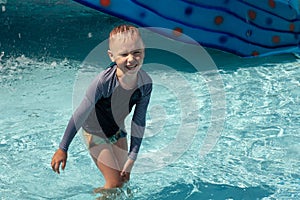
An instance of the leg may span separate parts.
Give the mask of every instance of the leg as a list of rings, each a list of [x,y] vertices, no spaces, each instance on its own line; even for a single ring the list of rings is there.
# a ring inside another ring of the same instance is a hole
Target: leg
[[[118,166],[117,175],[117,176],[120,180],[121,181],[115,185],[111,185],[112,181],[112,177],[107,177],[109,176],[105,175],[106,173],[110,175],[111,176],[113,176],[112,172],[108,172],[110,171],[105,168],[109,168],[113,166],[110,165],[108,166],[101,164],[101,159],[100,162],[100,166],[98,163],[98,167],[101,171],[105,178],[106,182],[105,186],[103,187],[98,188],[93,191],[96,193],[100,193],[104,195],[103,197],[105,197],[105,195],[119,195],[120,193],[118,192],[121,192],[115,188],[120,187],[122,187],[124,183],[128,181],[129,180],[124,180],[124,177],[121,177],[120,174],[126,161],[127,161],[127,155],[128,149],[127,138],[121,138],[115,144],[111,145],[109,145],[111,148],[116,166]],[[104,161],[108,163],[107,164],[112,161],[106,160]],[[101,150],[103,151],[99,154],[103,153],[105,151]],[[97,157],[99,158],[100,155]]]
[[[120,174],[124,183],[127,183],[130,179],[130,172],[127,170],[130,170],[128,166],[130,166],[128,162],[127,164],[128,158],[128,149],[127,138],[120,138],[117,143],[116,142],[113,146],[114,155],[115,154],[117,158],[117,161],[120,167],[122,172]]]
[[[90,153],[97,166],[103,175],[105,180],[105,184],[103,188],[106,189],[113,188],[122,187],[123,183],[122,178],[120,175],[121,170],[119,165],[116,159],[116,157],[112,149],[112,145],[108,144],[101,144],[95,146],[90,149]]]
[[[104,176],[105,182],[104,189],[111,188],[121,187],[123,184],[122,178],[120,175],[120,171],[121,171],[119,163],[117,160],[117,158],[114,153],[113,148],[111,144],[107,144],[105,140],[97,136],[92,135],[84,131],[83,134],[84,138],[90,154],[95,163],[103,175]]]
[[[117,161],[120,168],[120,171],[122,171],[124,165],[127,160],[128,156],[128,147],[127,138],[120,138],[113,146],[112,144],[112,149],[113,151]]]

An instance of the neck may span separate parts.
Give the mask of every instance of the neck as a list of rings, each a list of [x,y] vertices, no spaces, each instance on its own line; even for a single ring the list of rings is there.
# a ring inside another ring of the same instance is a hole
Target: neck
[[[117,68],[117,72],[116,74],[120,84],[123,88],[129,90],[135,88],[137,84],[137,74],[129,75],[125,74],[120,70]]]

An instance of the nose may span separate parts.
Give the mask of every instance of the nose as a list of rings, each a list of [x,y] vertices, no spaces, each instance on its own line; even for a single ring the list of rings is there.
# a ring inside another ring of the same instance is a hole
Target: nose
[[[129,63],[135,62],[134,61],[135,59],[133,54],[128,54],[127,61]]]

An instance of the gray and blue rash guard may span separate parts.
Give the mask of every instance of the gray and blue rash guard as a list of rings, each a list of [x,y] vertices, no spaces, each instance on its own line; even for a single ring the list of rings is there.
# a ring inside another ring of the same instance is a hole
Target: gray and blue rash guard
[[[138,73],[137,87],[135,89],[127,90],[123,89],[119,83],[116,74],[117,65],[113,62],[109,67],[98,75],[93,81],[87,90],[84,98],[79,106],[75,111],[70,119],[59,147],[63,150],[67,152],[69,145],[78,131],[81,127],[88,133],[102,137],[110,137],[116,133],[119,129],[125,131],[124,121],[135,105],[134,112],[131,123],[131,141],[129,153],[129,157],[134,160],[136,159],[144,134],[146,119],[146,113],[152,90],[152,80],[146,72],[141,69]]]

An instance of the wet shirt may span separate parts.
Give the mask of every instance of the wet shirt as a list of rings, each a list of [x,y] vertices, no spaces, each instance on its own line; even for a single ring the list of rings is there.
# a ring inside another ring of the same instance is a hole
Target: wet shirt
[[[152,80],[146,72],[141,69],[138,73],[138,83],[136,89],[127,90],[121,87],[118,81],[116,74],[117,66],[113,62],[109,67],[98,75],[93,81],[89,87],[81,103],[72,116],[65,131],[63,138],[60,144],[60,148],[65,151],[67,151],[70,144],[76,134],[81,127],[88,133],[102,137],[110,137],[115,134],[118,130],[125,130],[124,120],[132,110],[134,106],[134,111],[131,123],[131,140],[129,153],[129,157],[135,161],[143,138],[146,120],[146,113],[152,90]]]

